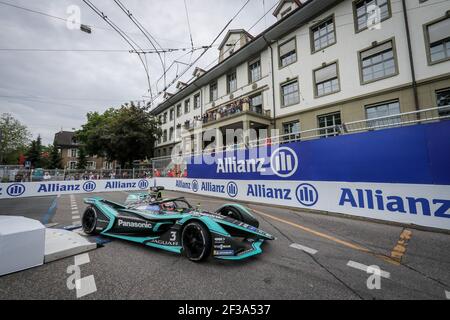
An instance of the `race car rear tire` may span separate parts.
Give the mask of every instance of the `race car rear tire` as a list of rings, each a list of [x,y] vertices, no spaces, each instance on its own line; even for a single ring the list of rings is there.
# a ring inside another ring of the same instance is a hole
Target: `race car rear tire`
[[[88,207],[87,207],[83,215],[82,220],[82,227],[84,232],[89,235],[94,235],[98,234],[97,229],[96,231],[97,223],[97,212],[95,208],[91,206],[90,206]]]
[[[194,262],[199,262],[203,261],[207,259],[211,253],[211,237],[209,231],[202,223],[196,221],[192,221],[185,225],[182,231],[181,237],[181,241],[183,250],[183,254],[190,260]]]

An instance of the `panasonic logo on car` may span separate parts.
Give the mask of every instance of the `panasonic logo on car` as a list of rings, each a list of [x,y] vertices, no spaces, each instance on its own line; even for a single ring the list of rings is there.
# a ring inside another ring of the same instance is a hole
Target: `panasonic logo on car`
[[[119,227],[123,227],[142,228],[152,228],[152,224],[151,224],[147,222],[141,222],[125,221],[121,219],[118,219],[118,225]]]
[[[68,185],[64,184],[60,185],[59,183],[51,183],[47,184],[40,184],[38,189],[37,192],[40,193],[50,193],[59,192],[76,191],[80,191],[81,185],[79,184],[72,184]]]
[[[394,195],[385,195],[382,190],[360,189],[353,190],[349,188],[342,188],[339,203],[340,206],[350,206],[354,208],[368,209],[393,212],[398,213],[407,213],[416,215],[420,213],[425,216],[432,216],[444,218],[450,218],[450,200],[444,199],[434,199],[430,200],[425,198],[405,197]]]

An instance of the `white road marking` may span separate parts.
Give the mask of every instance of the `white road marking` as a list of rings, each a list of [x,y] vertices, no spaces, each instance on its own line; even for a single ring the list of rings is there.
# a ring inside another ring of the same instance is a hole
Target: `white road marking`
[[[85,254],[82,254],[75,256],[75,265],[79,266],[85,264],[89,263],[90,261],[89,254],[87,253],[83,253]]]
[[[80,215],[74,215],[73,214],[72,219],[76,220],[74,219],[80,219]]]
[[[73,212],[72,210],[72,214],[79,214],[79,211],[78,210],[74,210]]]
[[[93,293],[97,291],[95,280],[93,275],[91,275],[80,279],[75,280],[76,287],[76,292],[77,298],[81,298],[82,297]]]
[[[290,245],[290,247],[306,252],[313,255],[317,253],[318,251],[314,249],[308,247],[295,243],[294,243]]]
[[[367,266],[363,264],[357,262],[351,261],[350,260],[347,264],[347,266],[360,270],[361,270],[367,273],[369,266]],[[388,278],[390,278],[390,273],[382,270],[380,270],[381,272],[381,277]]]
[[[73,221],[73,224],[76,225],[80,225],[81,223],[81,221],[77,220],[79,221]]]
[[[450,300],[450,292],[449,291],[445,291],[446,297],[446,299]]]

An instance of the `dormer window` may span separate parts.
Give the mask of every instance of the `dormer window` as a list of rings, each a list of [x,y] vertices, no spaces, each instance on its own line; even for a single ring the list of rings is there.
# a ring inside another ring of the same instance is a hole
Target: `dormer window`
[[[281,18],[283,18],[287,15],[292,11],[292,7],[288,7],[287,9],[282,12],[281,13]]]

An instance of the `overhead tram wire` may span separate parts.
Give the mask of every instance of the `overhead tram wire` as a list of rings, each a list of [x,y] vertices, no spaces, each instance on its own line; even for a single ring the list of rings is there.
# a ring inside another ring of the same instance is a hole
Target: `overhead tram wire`
[[[165,64],[162,58],[160,53],[156,50],[158,50],[155,45],[151,38],[154,40],[154,39],[146,29],[140,23],[132,14],[121,2],[120,0],[114,0],[114,1],[120,8],[129,18],[144,35],[150,43],[157,53],[160,60],[163,72],[165,71]],[[156,43],[161,49],[161,46],[156,42]]]
[[[94,53],[98,52],[99,53],[135,53],[146,54],[167,53],[171,53],[179,51],[185,51],[189,50],[189,54],[191,52],[191,48],[166,48],[161,50],[147,49],[140,49],[139,51],[120,49],[60,49],[28,48],[0,48],[0,52],[4,51],[5,52],[11,51],[12,52],[79,52],[84,53],[82,52],[88,53],[92,52]],[[193,50],[199,50],[204,49],[204,47],[198,47]]]
[[[199,61],[214,44],[218,39],[221,35],[228,27],[240,13],[241,13],[251,0],[247,0],[245,3],[222,29],[219,33],[214,39],[208,47],[206,47],[204,51],[191,63],[189,65],[179,76],[172,80],[168,87],[167,85],[163,91],[164,92],[179,79],[194,65]],[[151,103],[152,105],[154,101],[161,96],[162,92],[156,94],[158,95],[153,99],[152,99]]]
[[[187,6],[186,0],[184,0],[185,11],[186,13],[188,27],[190,38],[191,46],[193,50],[194,47],[192,32],[190,22],[189,14]]]
[[[136,43],[128,36],[116,25],[94,5],[89,1],[91,0],[82,0],[85,4],[89,6],[92,10],[106,22],[122,37],[135,52],[137,52],[136,46],[137,47],[141,50],[143,49],[138,46],[139,45],[134,46],[133,43]],[[141,53],[137,53],[138,56],[144,68],[146,74],[149,90],[148,90],[150,94],[151,98],[153,96],[151,86],[149,72],[147,67],[145,63],[140,54]]]

